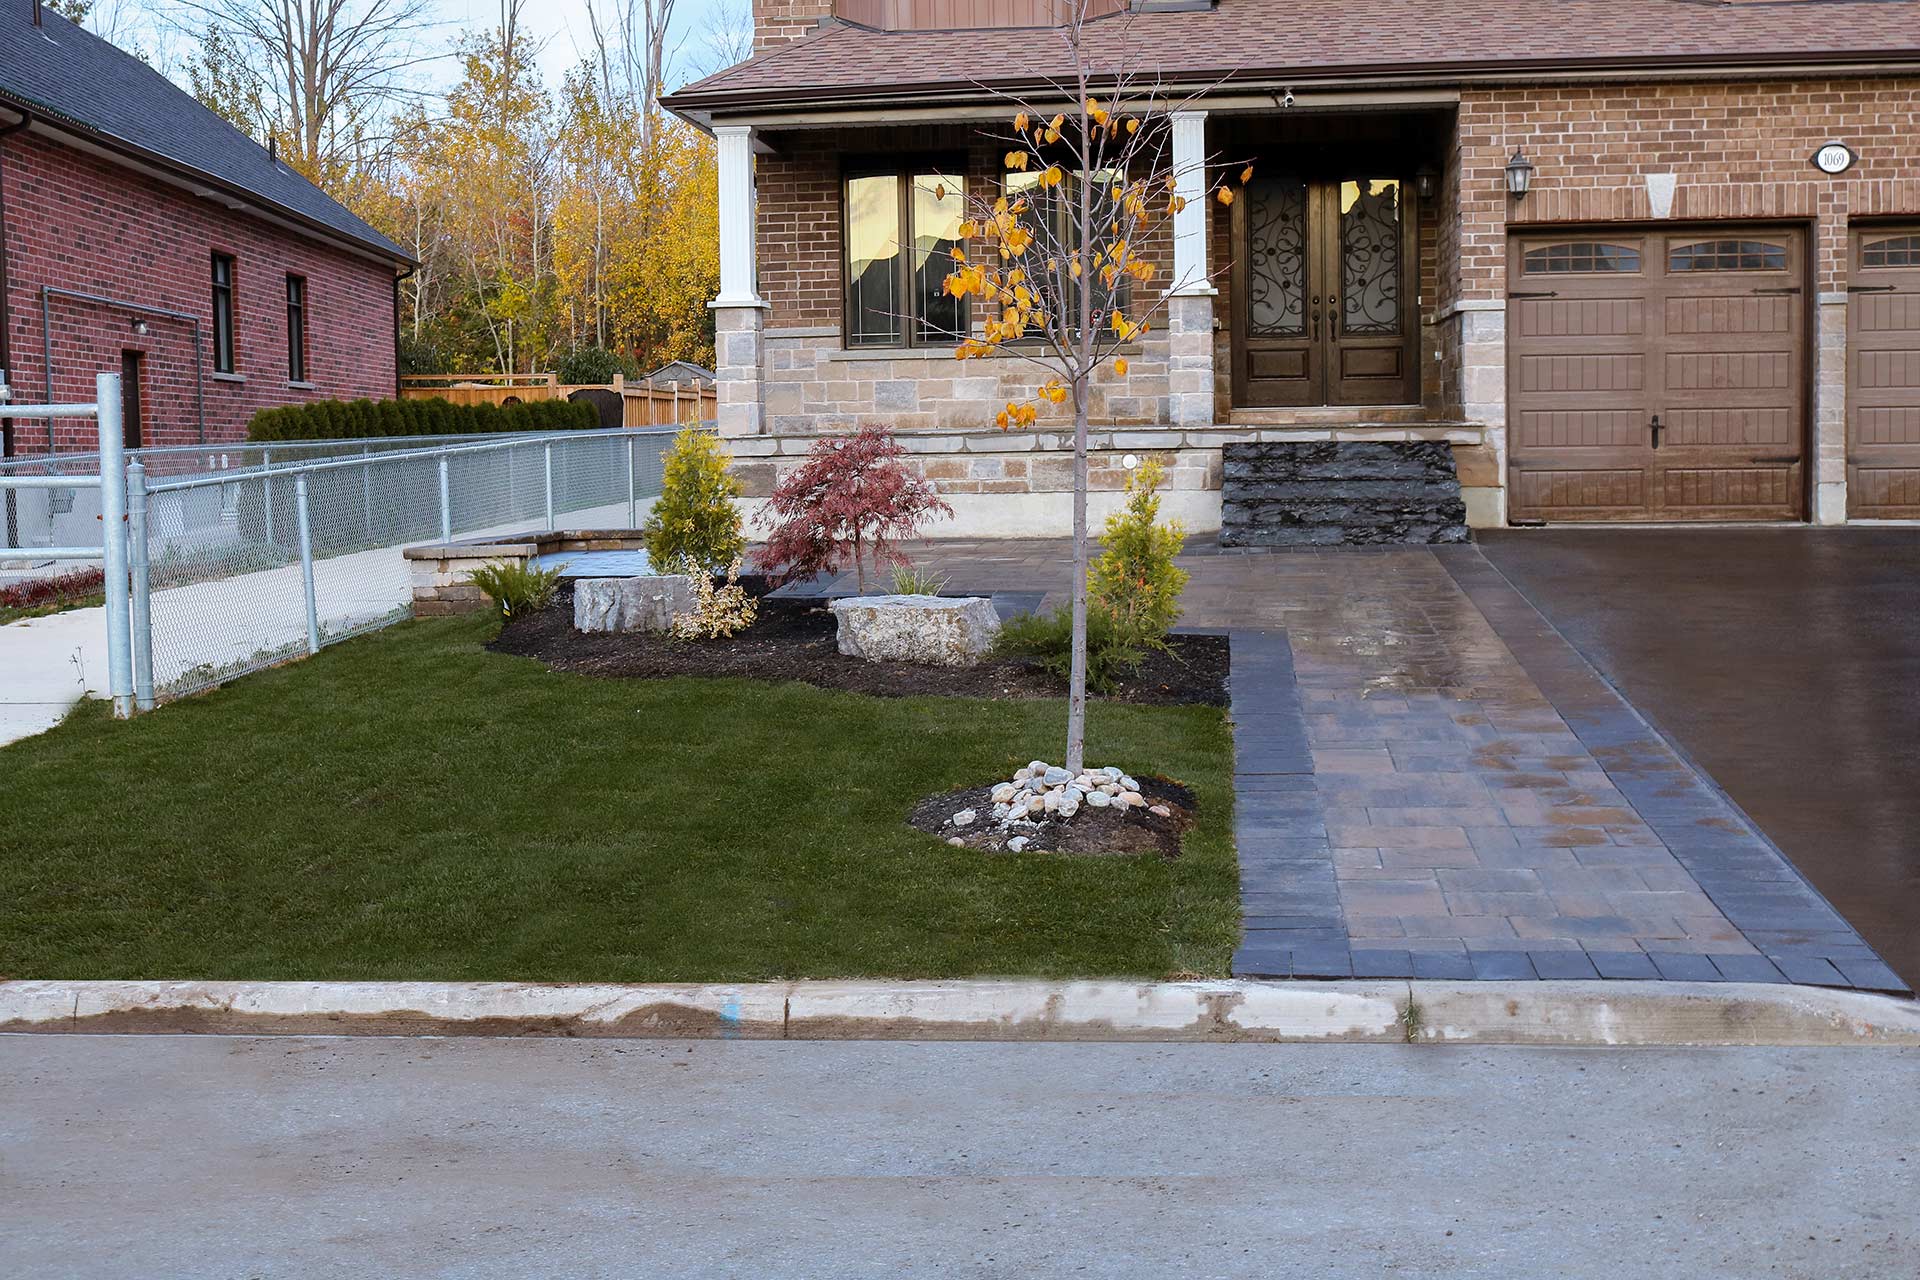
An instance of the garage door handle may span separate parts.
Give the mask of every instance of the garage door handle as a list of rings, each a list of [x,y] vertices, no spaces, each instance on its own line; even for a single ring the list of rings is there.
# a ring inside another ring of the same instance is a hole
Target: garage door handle
[[[1796,286],[1792,287],[1764,288],[1757,288],[1752,291],[1754,295],[1796,295],[1802,292],[1801,287]]]
[[[1661,445],[1661,434],[1664,429],[1660,421],[1660,415],[1656,414],[1651,417],[1650,428],[1653,449],[1657,450]]]
[[[1512,299],[1524,299],[1553,298],[1559,296],[1557,291],[1535,291],[1531,292],[1519,291],[1508,292],[1507,298]]]
[[[1800,455],[1794,454],[1785,455],[1757,457],[1751,460],[1755,465],[1776,464],[1791,464],[1800,462]]]
[[[1884,293],[1897,291],[1895,285],[1882,285],[1860,286],[1848,286],[1847,293]]]

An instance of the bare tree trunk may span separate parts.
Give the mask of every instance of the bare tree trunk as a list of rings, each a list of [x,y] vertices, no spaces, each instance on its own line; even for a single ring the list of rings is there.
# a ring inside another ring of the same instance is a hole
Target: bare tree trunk
[[[1089,553],[1087,532],[1088,478],[1088,413],[1085,380],[1074,386],[1075,414],[1073,480],[1073,554],[1072,635],[1067,743],[1064,767],[1076,776],[1084,767],[1087,674],[1088,574]]]

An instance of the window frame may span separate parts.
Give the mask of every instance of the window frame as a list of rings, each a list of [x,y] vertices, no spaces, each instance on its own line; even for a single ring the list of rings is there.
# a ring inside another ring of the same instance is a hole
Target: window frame
[[[296,273],[287,273],[286,280],[287,337],[288,343],[288,382],[302,384],[310,381],[308,364],[307,277]]]
[[[210,270],[212,313],[212,349],[213,369],[215,373],[232,375],[237,373],[237,262],[234,255],[214,250],[211,255]],[[221,272],[224,265],[224,281]]]
[[[1095,295],[1096,331],[1105,328],[1111,312],[1116,309],[1124,312],[1131,304],[1132,278],[1123,273],[1109,286],[1103,281],[1084,279],[1070,282],[1074,286],[1076,295],[1069,303],[1076,318],[1078,314],[1078,290],[1092,283],[1105,291],[1105,296]],[[1001,167],[999,193],[1011,200],[1017,193],[1011,182],[1017,177],[1030,184],[1038,181],[1039,170],[1029,168],[1024,171]],[[1062,165],[1067,179],[1060,185],[1070,192],[1072,183],[1087,180],[1087,171],[1069,169]],[[1036,334],[1012,345],[1044,344],[1045,337]],[[1103,181],[1111,182],[1119,170],[1110,166],[1091,172],[1108,175]],[[1053,234],[1063,245],[1066,238],[1064,228],[1055,228]],[[1021,188],[1018,194],[1027,194],[1026,188]],[[1063,206],[1063,212],[1070,212],[1070,206]]]
[[[1708,236],[1687,239],[1677,236],[1670,237],[1665,248],[1664,275],[1685,276],[1741,273],[1785,272],[1792,269],[1790,244],[1784,241],[1778,242],[1760,236],[1730,235]],[[1762,258],[1760,263],[1751,266],[1745,261],[1749,258]],[[1763,260],[1776,254],[1780,260],[1776,263]],[[1722,265],[1722,259],[1734,258],[1732,265]],[[1685,265],[1678,265],[1685,253]]]
[[[1863,232],[1860,239],[1860,267],[1864,270],[1907,270],[1920,269],[1920,233],[1901,230],[1890,230],[1881,232]],[[1879,249],[1882,261],[1872,261],[1870,255]],[[1900,261],[1891,260],[1896,254],[1900,257]]]
[[[956,300],[960,311],[958,332],[923,334],[920,300],[914,287],[914,263],[913,192],[915,179],[929,174],[955,181],[962,197],[961,221],[967,217],[965,202],[969,178],[964,154],[948,152],[918,152],[849,157],[841,166],[838,188],[840,241],[836,270],[840,276],[841,348],[851,351],[877,351],[950,347],[972,336],[972,311],[967,299]],[[855,314],[850,256],[851,228],[850,185],[859,178],[894,178],[896,193],[896,243],[899,249],[894,279],[901,305],[895,317],[899,329],[884,340],[858,341],[854,331]]]
[[[1521,275],[1538,277],[1556,277],[1574,275],[1607,278],[1645,274],[1646,248],[1642,242],[1629,243],[1622,239],[1597,239],[1561,239],[1545,240],[1525,246],[1521,252]],[[1604,259],[1616,263],[1631,259],[1633,266],[1618,265],[1605,267],[1568,265],[1563,269],[1554,269],[1554,250],[1566,250],[1564,261],[1572,264],[1580,250],[1593,250],[1593,263],[1601,262],[1603,250],[1612,254]],[[1534,254],[1546,255],[1534,261]]]

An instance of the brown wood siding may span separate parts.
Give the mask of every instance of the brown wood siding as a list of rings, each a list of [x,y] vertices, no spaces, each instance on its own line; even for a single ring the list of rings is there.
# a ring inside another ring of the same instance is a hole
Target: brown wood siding
[[[1855,228],[1852,235],[1852,282],[1849,295],[1847,421],[1848,515],[1855,518],[1920,518],[1920,223],[1908,226]]]
[[[1555,520],[1736,520],[1801,518],[1805,508],[1806,246],[1798,228],[1737,226],[1520,235],[1510,241],[1508,271],[1510,499],[1515,518]]]

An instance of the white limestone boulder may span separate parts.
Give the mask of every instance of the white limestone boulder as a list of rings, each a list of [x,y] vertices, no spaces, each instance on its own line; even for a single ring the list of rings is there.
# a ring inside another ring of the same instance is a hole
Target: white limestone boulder
[[[576,581],[574,593],[574,629],[584,633],[661,632],[669,630],[675,616],[693,611],[693,582],[686,574],[613,578],[589,578]]]
[[[989,652],[1001,624],[990,599],[978,597],[952,598],[923,595],[886,595],[843,598],[830,602],[837,621],[838,652],[872,661],[890,660],[949,666],[972,665]]]

